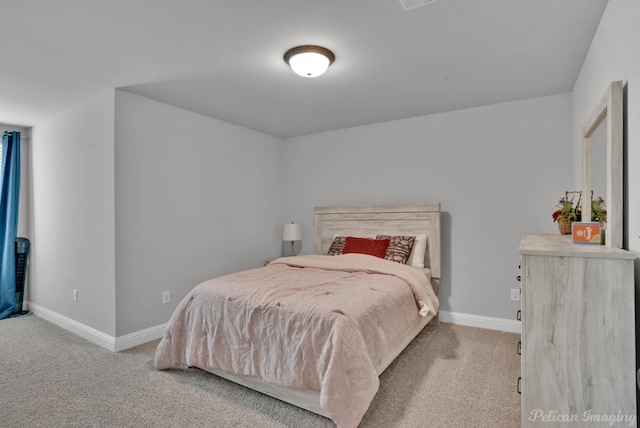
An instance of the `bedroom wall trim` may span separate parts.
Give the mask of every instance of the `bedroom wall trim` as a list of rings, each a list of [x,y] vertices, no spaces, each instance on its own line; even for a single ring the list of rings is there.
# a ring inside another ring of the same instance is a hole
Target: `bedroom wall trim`
[[[28,308],[33,314],[86,340],[113,352],[119,352],[162,337],[166,327],[166,323],[119,337],[114,337],[43,307],[28,301]]]
[[[166,323],[116,338],[99,331],[62,315],[33,303],[28,302],[28,308],[33,314],[50,322],[112,352],[118,352],[161,338],[166,328]],[[521,321],[445,311],[439,311],[439,320],[442,322],[520,334],[521,330]]]
[[[28,302],[28,308],[33,314],[77,335],[93,343],[109,350],[113,350],[115,341],[113,337],[91,327],[85,325],[65,316],[43,307],[31,302]]]
[[[440,310],[439,313],[439,318],[440,322],[455,324],[500,331],[521,334],[521,322],[516,320],[505,319],[468,314],[445,311]]]
[[[167,323],[156,326],[115,338],[114,352],[119,352],[148,342],[154,340],[162,338],[167,325]]]

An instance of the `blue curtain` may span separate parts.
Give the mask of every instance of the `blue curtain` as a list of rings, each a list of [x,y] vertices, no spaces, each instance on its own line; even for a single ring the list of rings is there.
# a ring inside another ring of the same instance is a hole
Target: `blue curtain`
[[[8,318],[15,310],[19,311],[23,308],[15,308],[16,302],[16,287],[15,242],[17,232],[20,182],[20,132],[5,132],[2,141],[2,163],[0,189],[0,319]]]

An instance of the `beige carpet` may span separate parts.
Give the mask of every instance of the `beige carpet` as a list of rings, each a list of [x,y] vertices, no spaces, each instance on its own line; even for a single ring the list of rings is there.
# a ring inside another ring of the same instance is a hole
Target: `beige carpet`
[[[274,427],[334,427],[329,420],[257,393],[196,369],[156,371],[152,363],[156,341],[119,353],[111,353],[35,316],[0,320],[0,426],[5,427]],[[412,427],[520,427],[520,395],[515,390],[521,362],[515,350],[520,335],[442,323],[436,327],[428,326],[381,376],[381,387],[360,426],[365,428]]]

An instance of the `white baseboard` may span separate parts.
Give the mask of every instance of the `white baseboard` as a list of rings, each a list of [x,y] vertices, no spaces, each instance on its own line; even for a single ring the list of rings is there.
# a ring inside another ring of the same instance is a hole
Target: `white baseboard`
[[[122,336],[116,338],[115,341],[114,351],[118,352],[143,344],[156,339],[162,338],[167,325],[166,323]]]
[[[114,337],[62,315],[33,303],[28,301],[28,308],[33,314],[77,335],[97,345],[114,352],[119,352],[162,337],[166,324],[160,325],[143,330],[118,337]]]
[[[521,334],[521,321],[497,318],[475,315],[460,313],[445,311],[439,311],[439,320],[443,322],[474,327],[508,332]]]
[[[166,328],[166,324],[159,325],[118,337],[114,337],[62,315],[33,303],[29,301],[27,307],[33,314],[77,335],[97,345],[114,352],[118,352],[161,338]],[[475,315],[444,311],[439,311],[439,318],[442,322],[521,334],[521,321]]]

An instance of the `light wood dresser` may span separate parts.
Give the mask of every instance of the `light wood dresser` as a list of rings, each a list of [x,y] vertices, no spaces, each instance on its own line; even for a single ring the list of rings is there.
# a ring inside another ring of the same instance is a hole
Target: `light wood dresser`
[[[634,265],[635,253],[598,245],[573,245],[570,235],[550,234],[524,234],[520,244],[522,287],[522,305],[521,426],[565,427],[637,426],[636,403],[634,285]]]

